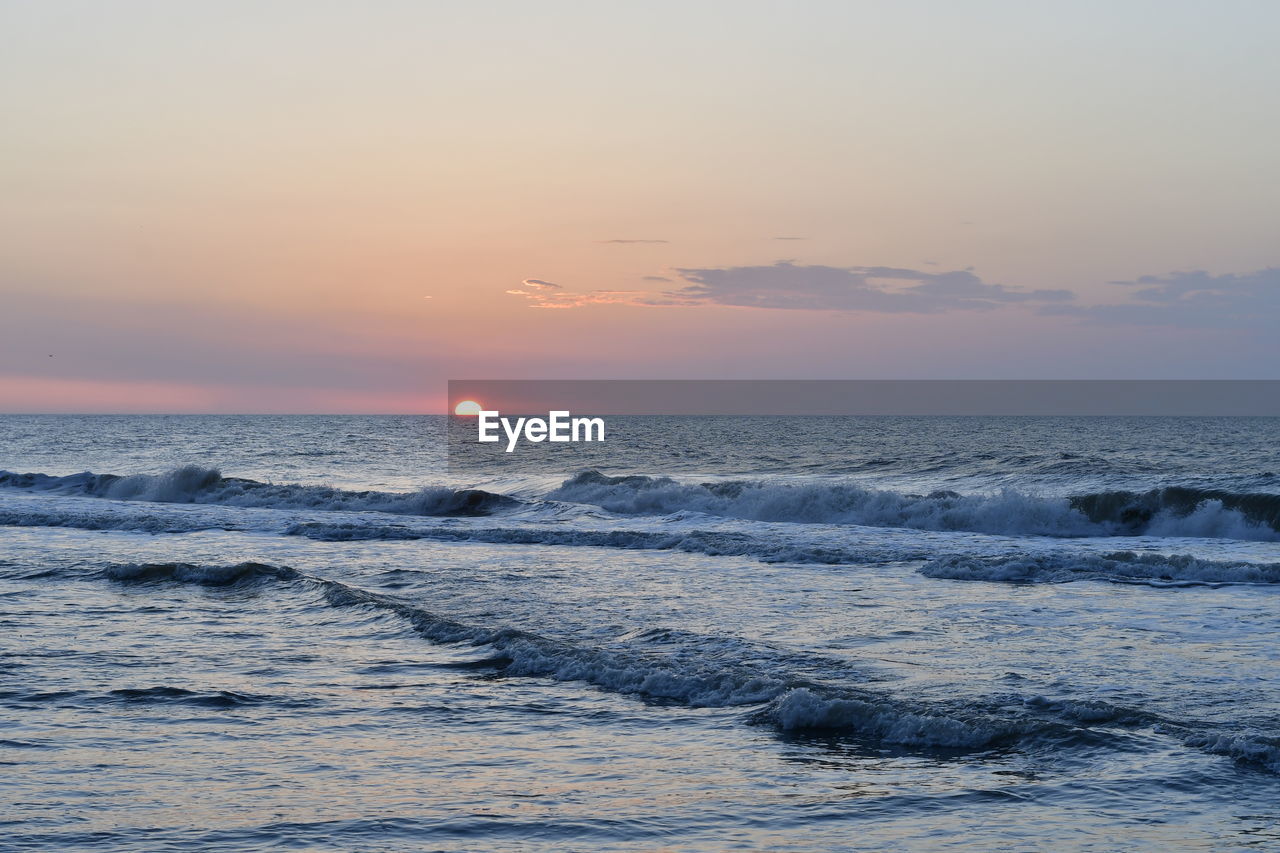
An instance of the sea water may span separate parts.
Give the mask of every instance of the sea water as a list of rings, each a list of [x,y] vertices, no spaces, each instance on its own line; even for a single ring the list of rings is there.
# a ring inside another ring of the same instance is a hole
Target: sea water
[[[445,417],[4,416],[0,434],[0,849],[685,850],[979,850],[1280,849],[1280,420],[1261,418],[952,418],[820,417],[608,418],[608,441],[575,446],[555,464],[464,465],[446,457]]]

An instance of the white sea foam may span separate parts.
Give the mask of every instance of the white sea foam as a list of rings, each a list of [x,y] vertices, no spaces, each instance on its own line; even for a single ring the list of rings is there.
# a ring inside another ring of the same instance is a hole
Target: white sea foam
[[[916,495],[863,488],[852,484],[743,482],[684,484],[667,478],[633,477],[606,477],[595,472],[585,472],[566,482],[547,497],[594,504],[620,514],[666,514],[690,510],[714,515],[762,521],[839,524],[943,530],[1071,536],[1098,535],[1106,531],[1072,508],[1066,498],[1034,498],[1010,491],[991,496],[964,496],[950,491]]]
[[[1280,537],[1272,527],[1247,515],[1245,507],[1272,514],[1280,500],[1270,495],[1219,496],[1182,489],[1159,490],[1142,494],[1119,492],[1074,497],[1045,497],[1007,489],[993,494],[961,494],[947,490],[922,495],[867,488],[849,483],[737,481],[686,484],[666,477],[628,476],[610,477],[591,470],[575,476],[550,493],[549,498],[597,505],[618,514],[670,514],[693,511],[711,515],[758,521],[854,525],[1010,535],[1038,535],[1058,537],[1089,537],[1143,534],[1164,537],[1218,537],[1270,541]]]
[[[1225,756],[1242,763],[1258,766],[1274,773],[1280,773],[1280,738],[1252,733],[1216,733],[1212,734],[1194,734],[1186,738],[1187,745],[1210,753]]]
[[[773,702],[763,715],[783,730],[820,729],[844,730],[891,744],[931,747],[972,748],[982,747],[1011,732],[991,722],[967,721],[943,715],[917,712],[906,710],[894,703],[836,696],[822,696],[809,689],[799,688],[789,691]]]
[[[1201,502],[1188,514],[1179,514],[1167,509],[1156,514],[1144,530],[1145,535],[1160,537],[1190,537],[1274,541],[1280,538],[1280,533],[1250,519],[1243,511],[1227,507],[1221,499],[1210,498]]]

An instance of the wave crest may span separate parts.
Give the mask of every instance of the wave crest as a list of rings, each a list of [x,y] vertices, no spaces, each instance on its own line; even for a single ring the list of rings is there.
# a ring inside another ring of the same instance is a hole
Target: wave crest
[[[1239,494],[1171,487],[1144,493],[1112,492],[1070,497],[1044,497],[1008,490],[997,493],[965,495],[952,491],[937,491],[923,495],[873,489],[846,483],[817,482],[801,483],[744,481],[682,483],[666,477],[608,476],[593,470],[577,474],[547,496],[553,499],[596,505],[615,513],[634,515],[692,512],[757,521],[855,525],[943,531],[965,531],[1001,535],[1039,535],[1061,537],[1135,536],[1182,537],[1212,537],[1261,540],[1280,539],[1280,495]]]
[[[845,730],[886,743],[906,746],[956,748],[981,748],[1012,732],[989,722],[966,721],[955,717],[908,711],[888,703],[839,696],[826,697],[806,688],[797,688],[789,691],[770,704],[759,716],[785,731],[808,730]]]
[[[348,511],[370,511],[419,516],[479,516],[517,505],[516,498],[477,489],[455,489],[431,487],[410,493],[347,490],[326,486],[266,483],[244,478],[223,477],[219,470],[189,465],[159,475],[137,474],[126,476],[86,472],[60,477],[36,473],[20,474],[0,470],[0,487],[128,501],[212,504],[246,507]]]
[[[284,580],[297,577],[297,573],[288,568],[253,562],[247,562],[224,566],[214,566],[175,562],[171,563],[120,564],[107,566],[101,571],[104,576],[113,580],[127,582],[145,582],[170,581],[207,586],[224,586],[249,581],[279,579]]]

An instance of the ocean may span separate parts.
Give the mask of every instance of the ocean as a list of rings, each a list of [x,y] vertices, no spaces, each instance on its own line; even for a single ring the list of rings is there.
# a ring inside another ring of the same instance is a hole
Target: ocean
[[[242,850],[1280,850],[1280,419],[1151,417],[618,417],[603,444],[565,445],[554,459],[449,459],[444,416],[0,416],[0,850]]]

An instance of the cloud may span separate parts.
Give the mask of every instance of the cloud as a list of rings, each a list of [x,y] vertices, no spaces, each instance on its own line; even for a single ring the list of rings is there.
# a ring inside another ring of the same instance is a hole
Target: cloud
[[[670,242],[664,239],[610,239],[596,242],[603,244],[664,244]]]
[[[573,308],[599,304],[620,304],[644,307],[687,307],[714,305],[790,310],[863,311],[890,313],[938,313],[951,310],[990,310],[1009,303],[1069,301],[1074,295],[1064,290],[1024,290],[984,282],[970,270],[933,273],[890,267],[834,267],[781,261],[769,266],[677,269],[680,278],[689,284],[679,289],[663,291],[591,291],[583,293],[511,290],[507,292],[529,299],[533,308]],[[659,276],[647,276],[646,280],[667,280]]]
[[[561,289],[561,285],[551,282],[543,280],[529,278],[522,281],[522,286],[538,289]]]
[[[530,307],[552,309],[565,309],[604,304],[620,304],[638,307],[663,307],[693,305],[697,303],[668,294],[643,291],[617,291],[599,290],[580,293],[563,292],[559,293],[533,292],[509,289],[506,293],[523,296],[530,301]]]
[[[1109,324],[1170,326],[1189,328],[1274,328],[1280,323],[1280,268],[1268,268],[1248,273],[1213,275],[1203,271],[1176,272],[1161,276],[1147,275],[1131,281],[1116,281],[1111,284],[1134,290],[1132,302],[1086,306],[1045,306],[1039,310],[1045,314],[1073,316]]]
[[[937,313],[950,310],[989,310],[1009,303],[1071,300],[1072,293],[1064,290],[1024,290],[984,282],[969,269],[936,273],[889,267],[836,267],[817,265],[798,265],[787,260],[770,266],[678,269],[679,275],[691,284],[667,295],[699,303],[775,309],[863,311],[891,313]]]
[[[667,277],[659,275],[647,275],[642,277],[642,280],[656,282],[669,282],[672,280]]]

